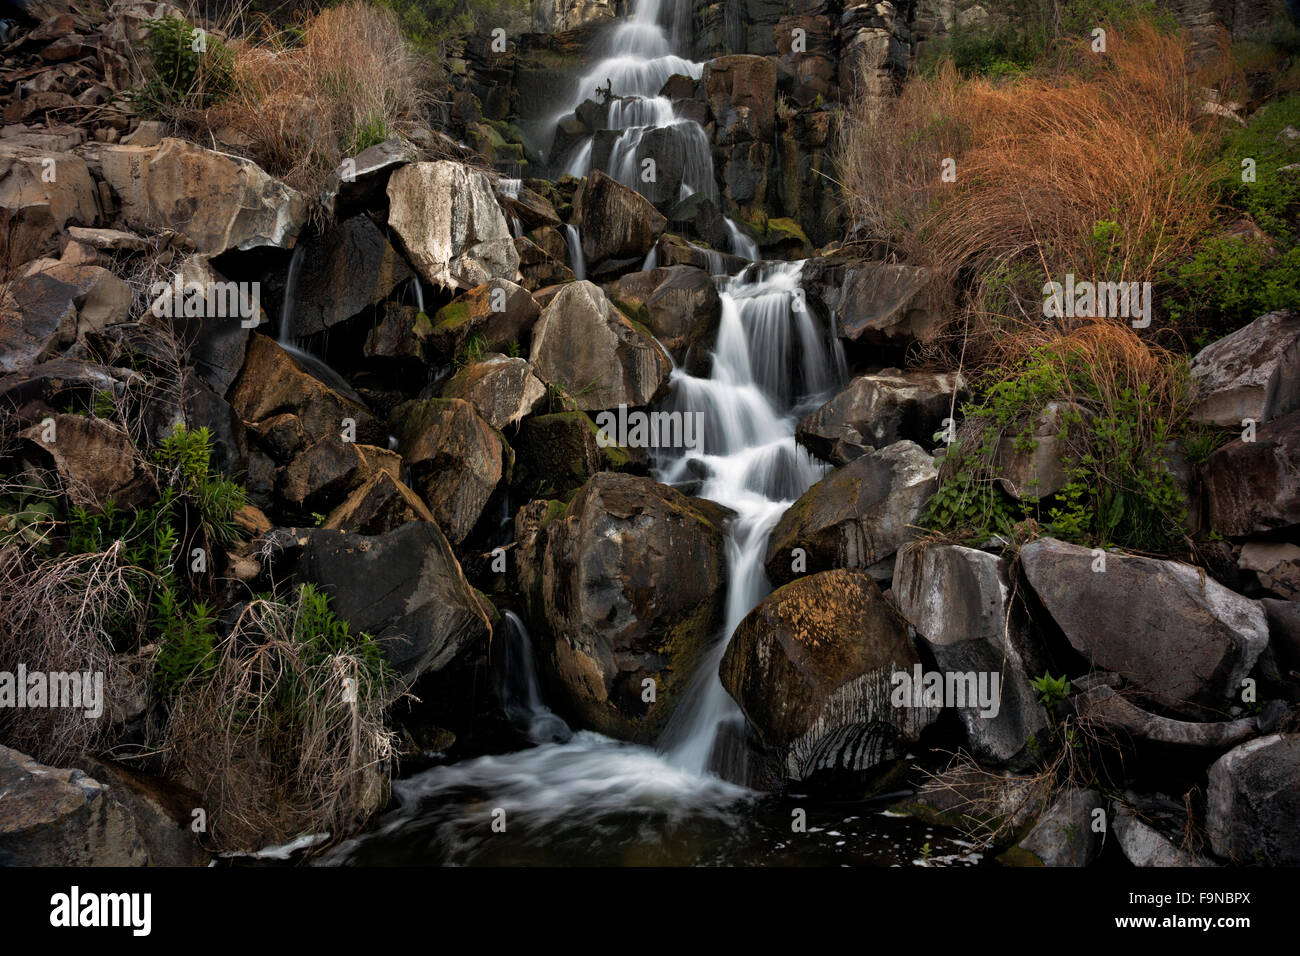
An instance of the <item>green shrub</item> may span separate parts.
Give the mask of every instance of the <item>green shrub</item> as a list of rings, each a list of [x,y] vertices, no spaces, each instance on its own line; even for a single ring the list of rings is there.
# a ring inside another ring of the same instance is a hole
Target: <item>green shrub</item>
[[[1168,271],[1173,294],[1168,299],[1170,316],[1191,336],[1191,344],[1198,349],[1268,312],[1300,306],[1300,246],[1280,252],[1263,240],[1234,237],[1217,237],[1203,242],[1193,257]]]
[[[233,56],[224,43],[215,36],[200,33],[184,19],[167,16],[148,21],[145,45],[153,75],[147,83],[142,95],[146,104],[175,104],[193,99],[201,106],[209,106],[228,95],[233,85]]]

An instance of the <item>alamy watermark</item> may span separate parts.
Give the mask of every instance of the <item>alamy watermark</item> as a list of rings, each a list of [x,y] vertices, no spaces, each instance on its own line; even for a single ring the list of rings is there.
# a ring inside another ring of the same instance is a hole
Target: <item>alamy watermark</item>
[[[1152,312],[1152,282],[1105,282],[1077,281],[1073,273],[1065,275],[1065,282],[1048,282],[1043,287],[1043,315],[1050,318],[1074,317],[1097,318],[1107,317],[1132,319],[1133,328],[1145,328],[1150,325]]]
[[[16,672],[0,671],[0,708],[50,708],[83,709],[85,719],[98,719],[103,713],[103,672],[62,672],[28,671],[24,664],[19,664]]]
[[[1000,674],[995,671],[944,671],[923,671],[921,664],[916,663],[911,674],[905,671],[895,671],[891,677],[891,704],[897,708],[910,707],[915,708],[956,707],[977,709],[981,717],[995,718],[1000,710],[1001,688]]]
[[[251,328],[258,324],[260,313],[260,282],[184,282],[178,273],[172,282],[160,281],[150,287],[150,295],[153,299],[151,311],[155,316],[175,318],[186,317],[239,318],[242,327]]]
[[[616,411],[602,411],[596,415],[598,429],[597,440],[600,447],[621,446],[631,448],[659,449],[663,448],[682,449],[698,452],[703,448],[704,412],[648,412],[628,409],[627,405],[619,405]]]

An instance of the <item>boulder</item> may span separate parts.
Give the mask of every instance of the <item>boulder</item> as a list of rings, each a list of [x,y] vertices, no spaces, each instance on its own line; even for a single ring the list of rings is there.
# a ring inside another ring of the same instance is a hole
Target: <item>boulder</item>
[[[933,459],[914,443],[905,440],[868,454],[836,469],[807,490],[781,517],[769,537],[764,564],[773,583],[786,583],[802,572],[791,567],[798,558],[794,549],[802,549],[808,573],[839,567],[868,570],[883,581],[893,576],[890,560],[901,545],[912,538],[924,504],[937,489],[937,470]]]
[[[516,279],[520,260],[505,218],[486,175],[470,167],[446,160],[402,166],[391,175],[387,188],[390,205],[389,226],[397,236],[409,260],[423,279],[431,284],[454,290],[478,286],[493,278]]]
[[[989,715],[975,701],[955,709],[966,730],[970,753],[981,762],[1027,769],[1036,757],[1028,741],[1049,729],[1046,714],[1029,679],[1041,672],[1041,652],[1036,647],[1022,617],[1014,613],[1005,562],[995,555],[957,545],[909,545],[899,551],[892,590],[900,611],[928,647],[941,673],[998,674],[998,708]]]
[[[706,352],[711,350],[721,314],[721,301],[714,282],[705,270],[689,266],[667,266],[622,277],[617,286],[617,300],[636,314],[644,314],[644,323],[663,347],[668,350],[678,364],[684,364],[692,351]]]
[[[857,377],[841,392],[815,412],[801,420],[796,430],[797,441],[817,456],[837,464],[843,464],[873,450],[905,439],[926,446],[935,444],[935,433],[943,429],[944,420],[954,415],[964,396],[964,383],[960,374],[887,370]]]
[[[122,220],[129,229],[153,232],[171,228],[189,239],[198,253],[214,255],[231,249],[244,250],[267,246],[285,248],[292,246],[307,217],[307,198],[267,174],[251,160],[204,148],[183,140],[168,138],[156,146],[106,146],[99,152],[103,178],[118,196]]]
[[[148,865],[150,856],[131,811],[119,801],[111,788],[79,770],[44,766],[24,754],[0,745],[0,794],[4,794],[4,812],[0,814],[0,866],[123,867]]]
[[[381,206],[389,178],[394,170],[418,159],[417,150],[401,139],[394,137],[366,149],[354,156],[344,160],[328,179],[321,198],[322,207],[331,218],[341,218]]]
[[[484,420],[470,403],[454,398],[406,403],[394,411],[392,419],[404,462],[410,468],[412,484],[428,505],[432,514],[453,544],[459,544],[468,537],[503,480],[508,480],[514,456],[501,435]]]
[[[1261,864],[1267,866],[1300,866],[1300,830],[1294,823],[1300,816],[1300,734],[1275,735],[1243,743],[1227,753],[1210,767],[1208,777],[1206,823],[1215,854],[1241,864]]]
[[[1294,544],[1268,541],[1252,541],[1243,545],[1238,561],[1240,570],[1253,572],[1261,587],[1277,597],[1290,601],[1300,599],[1300,547]]]
[[[230,403],[242,420],[249,423],[260,422],[279,414],[290,413],[298,416],[307,437],[313,441],[332,435],[343,435],[346,420],[355,423],[355,440],[362,443],[382,446],[387,444],[387,434],[381,423],[358,401],[337,391],[304,370],[297,359],[272,340],[262,335],[254,335],[249,338],[244,368],[229,397]]]
[[[527,360],[498,354],[492,354],[479,361],[462,369],[443,387],[442,398],[458,398],[469,402],[493,428],[500,430],[509,425],[515,425],[531,413],[547,395],[547,387],[537,378]]]
[[[1257,427],[1254,441],[1236,440],[1216,450],[1205,462],[1202,471],[1211,529],[1232,537],[1287,531],[1300,523],[1300,408]]]
[[[20,433],[21,437],[42,450],[52,461],[66,494],[73,505],[94,510],[102,509],[110,499],[119,507],[130,510],[142,507],[157,496],[157,487],[151,471],[141,458],[129,436],[115,425],[102,419],[71,414],[52,415],[53,432],[43,424],[37,424]]]
[[[895,263],[871,262],[846,270],[838,301],[838,333],[841,338],[868,345],[905,345],[915,341],[928,342],[944,316],[935,291],[936,274],[926,268]]]
[[[590,417],[582,411],[566,411],[527,418],[511,441],[517,457],[511,487],[517,501],[540,497],[566,497],[599,472],[629,470],[634,462],[626,450],[616,445],[601,447],[598,429]]]
[[[97,226],[100,218],[99,194],[86,162],[75,154],[47,150],[0,139],[0,226],[6,228],[11,260],[15,263],[25,262],[53,249],[55,236],[71,226]]]
[[[573,199],[573,221],[580,229],[583,250],[586,261],[594,266],[605,260],[644,258],[667,226],[667,219],[644,197],[598,170],[592,171],[583,181]]]
[[[230,317],[214,320],[206,315],[188,316],[176,314],[175,308],[165,311],[155,299],[155,307],[141,319],[142,323],[159,325],[172,329],[179,344],[186,348],[188,361],[219,396],[225,397],[244,366],[251,331],[239,317]],[[213,269],[207,256],[193,255],[184,259],[171,284],[174,290],[178,282],[183,290],[198,286],[207,289],[228,281]],[[173,293],[164,293],[163,298]]]
[[[1105,808],[1105,802],[1097,791],[1071,788],[1065,791],[1040,818],[1026,837],[1020,841],[1017,849],[1032,856],[1032,862],[1047,867],[1084,867],[1094,864],[1100,853],[1103,833],[1094,828],[1094,811]]]
[[[929,708],[895,707],[891,701],[893,674],[911,671],[919,661],[902,621],[868,574],[842,569],[811,575],[776,589],[742,620],[732,636],[718,669],[722,683],[741,708],[761,742],[765,765],[759,776],[773,783],[785,780],[805,781],[822,774],[849,774],[868,770],[901,755],[901,748],[914,740],[932,716]]]
[[[83,340],[88,333],[128,320],[133,294],[124,281],[105,268],[92,264],[79,264],[68,261],[40,260],[29,265],[24,276],[47,275],[73,288],[73,303],[77,310],[76,337]]]
[[[1065,446],[1063,435],[1067,426],[1067,416],[1082,412],[1077,405],[1053,402],[1048,403],[1035,418],[1030,433],[1030,447],[1026,447],[1020,435],[1007,435],[1000,440],[994,452],[993,468],[997,483],[1006,493],[1019,500],[1048,498],[1064,489],[1068,479],[1063,461]]]
[[[366,215],[359,215],[340,223],[322,237],[307,240],[295,289],[291,334],[298,338],[316,334],[342,322],[386,298],[399,283],[409,280],[414,275],[382,233]]]
[[[1195,388],[1195,399],[1188,416],[1195,421],[1238,429],[1246,418],[1261,423],[1300,407],[1300,312],[1282,311],[1266,314],[1205,348],[1192,359],[1191,371]]]
[[[1199,719],[1224,708],[1236,697],[1241,683],[1268,644],[1268,624],[1259,603],[1237,595],[1193,567],[1178,562],[1107,553],[1101,566],[1092,550],[1043,537],[1021,548],[1020,561],[1031,587],[1072,647],[1096,668],[1118,673],[1142,695],[1174,713]]]
[[[328,514],[321,526],[327,529],[339,530],[364,535],[382,535],[409,522],[418,521],[434,522],[434,517],[422,500],[409,488],[385,469],[374,473],[351,493],[346,500]]]
[[[52,357],[59,349],[68,345],[75,339],[77,329],[76,288],[49,275],[37,274],[18,278],[0,288],[0,373],[18,372]]]
[[[1270,646],[1280,663],[1285,667],[1300,671],[1300,601],[1287,601],[1265,598],[1260,602],[1265,612],[1269,626]]]
[[[280,475],[277,484],[277,495],[293,508],[308,511],[329,506],[366,481],[378,471],[384,471],[399,481],[401,476],[401,459],[399,455],[386,449],[344,441],[339,435],[329,435],[317,441],[293,459]]]
[[[390,300],[383,305],[382,315],[368,333],[363,348],[363,354],[369,358],[404,361],[424,365],[432,346],[433,326],[429,317],[415,306],[397,304]]]
[[[79,768],[110,788],[112,797],[133,815],[138,831],[147,852],[149,866],[205,866],[211,858],[198,844],[196,835],[191,829],[194,821],[193,810],[202,805],[202,797],[170,781],[142,774],[107,760],[88,757],[79,761]]]
[[[1110,831],[1116,839],[1126,859],[1135,867],[1205,867],[1215,865],[1202,857],[1180,848],[1170,839],[1127,807],[1121,806],[1115,811],[1110,826]]]
[[[723,527],[729,512],[712,502],[688,497],[651,479],[603,471],[584,484],[567,507],[527,538],[519,535],[520,582],[535,634],[547,635],[546,655],[570,710],[585,725],[615,738],[653,742],[683,698],[705,652],[716,638],[724,616],[726,561]],[[653,703],[646,699],[647,682],[653,682]]]
[[[1279,718],[1285,715],[1286,705],[1279,701],[1272,701],[1261,715],[1226,721],[1183,721],[1150,713],[1127,699],[1108,685],[1103,684],[1080,694],[1075,704],[1078,712],[1094,726],[1120,732],[1135,740],[1166,745],[1222,750],[1236,745],[1275,727]]]
[[[488,351],[507,352],[512,343],[523,347],[530,338],[533,326],[541,311],[535,299],[526,289],[506,279],[497,278],[468,290],[434,314],[431,338],[434,345],[444,356],[455,356],[467,339],[478,338]]]
[[[671,360],[648,333],[640,329],[609,302],[600,288],[589,282],[581,281],[564,286],[545,308],[533,331],[530,360],[536,374],[545,382],[559,387],[570,395],[579,410],[609,409],[620,405],[645,406],[657,397],[666,385],[671,369]]]

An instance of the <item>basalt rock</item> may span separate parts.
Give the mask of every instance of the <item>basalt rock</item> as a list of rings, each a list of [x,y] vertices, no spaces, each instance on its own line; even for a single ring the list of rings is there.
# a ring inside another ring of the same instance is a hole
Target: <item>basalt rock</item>
[[[1208,778],[1206,821],[1214,852],[1219,856],[1239,863],[1278,866],[1300,866],[1300,831],[1294,824],[1300,816],[1300,734],[1270,736],[1244,743],[1223,756],[1210,768]]]
[[[0,140],[0,222],[9,232],[7,239],[14,262],[25,262],[53,249],[55,238],[61,231],[74,226],[92,227],[98,225],[101,216],[99,195],[85,160],[75,154],[38,148]]]
[[[605,260],[644,258],[667,225],[667,219],[644,197],[595,168],[584,180],[574,198],[574,221],[580,228],[583,250],[586,260],[594,266]]]
[[[157,487],[152,475],[127,434],[109,422],[98,418],[59,413],[51,418],[52,428],[40,423],[22,432],[20,436],[50,458],[71,504],[94,510],[102,509],[110,500],[123,509],[140,508],[156,497]]]
[[[400,479],[401,457],[390,450],[345,441],[337,435],[330,435],[316,442],[294,458],[279,476],[277,491],[280,498],[293,508],[306,511],[321,510],[338,501],[379,471],[385,471],[395,479]]]
[[[536,300],[525,288],[505,279],[494,279],[464,293],[436,312],[433,318],[432,343],[445,356],[455,356],[463,343],[472,338],[480,340],[487,351],[506,352],[512,344],[521,347],[528,343],[535,323],[541,311]]]
[[[1202,350],[1192,359],[1191,368],[1196,390],[1195,402],[1188,413],[1193,420],[1238,429],[1246,418],[1261,423],[1300,407],[1300,312],[1274,312],[1263,316]]]
[[[618,281],[617,294],[619,301],[645,315],[645,323],[656,338],[670,353],[678,364],[684,363],[690,353],[700,354],[710,351],[721,314],[721,301],[711,277],[703,270],[688,266],[669,266],[625,276]]]
[[[1300,522],[1300,408],[1259,426],[1252,441],[1236,440],[1215,451],[1204,464],[1202,472],[1212,529],[1232,537],[1290,531]]]
[[[469,402],[492,427],[499,430],[518,423],[532,412],[547,395],[546,386],[534,374],[527,360],[498,354],[492,354],[460,371],[443,387],[442,398],[459,398]]]
[[[847,270],[838,299],[838,333],[842,338],[871,345],[892,344],[908,344],[914,341],[926,342],[931,338],[942,318],[942,310],[934,289],[935,273],[922,267],[880,262],[871,262]]]

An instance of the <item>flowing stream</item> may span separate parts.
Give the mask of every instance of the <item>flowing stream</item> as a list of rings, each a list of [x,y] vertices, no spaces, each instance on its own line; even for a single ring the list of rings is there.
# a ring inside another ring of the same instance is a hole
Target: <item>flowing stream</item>
[[[572,864],[971,863],[979,860],[965,845],[913,821],[892,816],[880,804],[817,802],[805,797],[764,795],[743,787],[743,716],[718,679],[718,666],[736,624],[771,590],[762,564],[768,534],[789,505],[826,472],[793,439],[797,419],[831,396],[844,374],[838,344],[806,306],[799,286],[803,263],[759,262],[734,277],[717,276],[723,311],[707,378],[674,369],[664,409],[704,413],[704,443],[698,452],[663,452],[653,462],[654,477],[725,505],[736,513],[728,530],[725,623],[655,749],[572,731],[542,700],[528,629],[510,612],[499,628],[496,684],[504,713],[533,746],[511,753],[478,757],[434,767],[393,784],[399,806],[368,832],[337,847],[321,861],[327,864],[518,863]],[[657,91],[674,72],[698,77],[701,67],[674,54],[689,37],[691,3],[678,0],[641,0],[635,15],[612,30],[608,55],[589,72],[582,89],[609,81],[618,95],[636,97],[607,103],[607,128],[624,130],[612,154],[619,171],[652,126],[684,129]],[[687,163],[689,188],[716,191],[707,141],[703,141],[704,172]],[[589,140],[570,159],[569,172],[587,173],[592,152]],[[733,251],[754,259],[758,249],[733,225]],[[793,807],[808,811],[809,832],[793,837],[790,822]],[[582,256],[576,229],[567,236],[578,270]],[[682,134],[683,149],[695,149],[696,136]],[[499,810],[504,832],[492,829]]]

